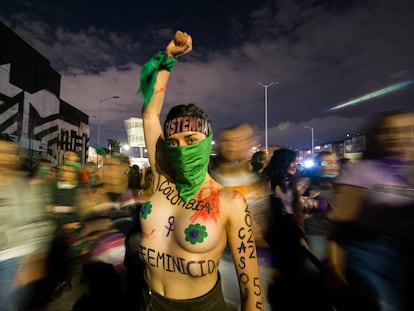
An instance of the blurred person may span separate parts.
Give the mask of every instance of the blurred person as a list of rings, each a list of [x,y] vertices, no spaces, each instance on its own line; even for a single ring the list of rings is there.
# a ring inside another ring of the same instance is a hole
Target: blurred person
[[[138,206],[140,206],[147,201],[150,196],[152,195],[153,191],[153,179],[152,170],[150,166],[146,167],[143,167],[140,171],[140,183],[141,187],[139,192],[135,199]]]
[[[146,168],[142,170],[142,176],[143,183],[142,181],[143,189],[143,195],[147,197],[149,197],[151,196],[153,192],[152,187],[153,183],[153,179],[152,168],[150,167],[146,167]]]
[[[274,151],[267,167],[267,172],[272,192],[272,225],[269,229],[267,238],[275,251],[279,270],[282,278],[298,272],[296,267],[300,266],[299,262],[303,259],[301,245],[306,245],[304,226],[304,215],[299,206],[300,195],[299,190],[297,171],[297,153],[291,149],[281,148]]]
[[[81,177],[81,181],[86,185],[92,186],[93,185],[96,183],[98,172],[98,166],[95,162],[89,161],[84,165],[82,166]]]
[[[310,196],[314,200],[314,204],[305,211],[305,216],[304,220],[306,237],[310,251],[321,261],[325,263],[328,258],[327,236],[330,226],[330,222],[327,216],[328,211],[334,207],[335,197],[334,182],[340,171],[340,164],[336,154],[329,151],[321,151],[316,154],[315,159],[315,165],[310,176],[310,183],[309,187],[306,191],[304,196],[305,200],[309,200]],[[314,270],[315,266],[312,264],[307,266]]]
[[[270,303],[274,310],[296,310],[305,306],[312,306],[320,311],[326,309],[329,303],[324,297],[322,279],[313,276],[305,273],[305,263],[308,247],[304,225],[305,210],[314,204],[314,198],[303,196],[309,185],[309,179],[298,176],[297,171],[297,153],[291,149],[281,148],[274,151],[266,169],[272,191],[271,202],[271,224],[265,238],[273,250],[279,272],[269,290]]]
[[[112,221],[112,226],[119,230],[122,234],[127,235],[133,226],[132,215],[137,211],[137,206],[134,193],[128,186],[129,178],[128,174],[129,164],[129,159],[124,157],[109,156],[109,157],[104,158],[104,164],[100,170],[100,178],[104,191],[114,205],[114,208],[110,211],[109,215]]]
[[[366,136],[366,149],[361,160],[355,163],[348,163],[336,181],[337,192],[335,206],[330,216],[333,222],[330,247],[330,262],[337,277],[339,288],[350,289],[354,299],[346,299],[349,310],[359,306],[369,310],[408,310],[406,301],[411,299],[412,292],[404,292],[407,287],[407,262],[410,266],[406,251],[412,247],[414,241],[413,214],[414,201],[413,184],[409,182],[408,168],[413,166],[414,146],[414,113],[390,112],[381,115],[374,119]]]
[[[131,190],[128,187],[128,177],[127,172],[130,164],[123,157],[107,156],[103,160],[103,166],[97,170],[97,178],[94,185],[80,189],[77,194],[76,199],[83,227],[80,233],[78,243],[83,242],[90,244],[89,251],[89,260],[102,261],[112,265],[118,270],[122,270],[125,251],[124,242],[125,237],[129,232],[133,226],[132,215],[136,210],[135,200]]]
[[[126,241],[136,225],[138,211],[133,189],[129,189],[129,177],[128,172],[130,168],[128,159],[121,156],[108,155],[103,158],[103,166],[98,169],[95,183],[91,187],[80,189],[77,198],[82,217],[83,229],[80,235],[80,239],[90,242],[90,250],[87,262],[82,266],[90,290],[75,303],[74,310],[82,310],[87,309],[92,305],[110,308],[117,306],[122,309],[131,306],[137,294],[130,291],[129,273],[126,269],[127,253],[128,246]],[[128,298],[124,296],[125,289],[129,294]],[[112,290],[114,295],[107,296]],[[115,284],[121,283],[120,287]]]
[[[167,46],[165,52],[158,53],[142,68],[140,91],[144,98],[143,116],[144,134],[154,181],[153,186],[154,193],[141,209],[140,217],[142,232],[139,254],[145,265],[145,278],[141,310],[227,310],[222,291],[219,269],[220,258],[228,242],[232,254],[239,282],[242,310],[254,310],[263,309],[262,293],[254,239],[251,234],[251,214],[242,195],[235,191],[225,188],[213,180],[208,173],[208,167],[212,145],[212,132],[210,122],[206,114],[194,104],[174,106],[169,112],[164,123],[164,136],[159,118],[163,104],[168,78],[177,57],[192,50],[192,37],[183,32],[177,31],[175,38]]]
[[[267,155],[265,151],[261,150],[260,151],[256,151],[251,157],[250,161],[253,172],[255,172],[260,178],[262,181],[265,177],[265,169],[267,165]]]
[[[51,160],[41,160],[38,164],[35,171],[33,178],[36,179],[43,181],[54,181],[56,177],[56,170],[55,168],[50,161]]]
[[[81,167],[77,153],[73,151],[69,150],[65,152],[63,162],[58,168],[58,173],[57,178],[52,189],[51,198],[48,209],[54,217],[56,225],[52,247],[50,254],[49,262],[50,284],[53,288],[51,296],[52,299],[59,297],[63,292],[72,288],[72,272],[75,259],[83,255],[87,252],[87,245],[77,243],[82,229],[82,225],[76,199],[78,190],[84,185],[80,180],[80,176],[79,172]]]
[[[0,311],[18,309],[29,293],[17,290],[30,283],[44,277],[45,263],[41,256],[49,251],[49,244],[53,230],[53,223],[45,211],[45,203],[42,197],[42,193],[38,187],[27,178],[26,173],[22,171],[21,163],[19,155],[19,146],[13,142],[1,139],[0,144]],[[31,265],[31,269],[27,269],[26,265]]]
[[[139,295],[135,294],[142,292],[144,281],[143,273],[144,269],[144,264],[141,260],[137,260],[136,255],[138,253],[139,249],[141,234],[141,227],[139,213],[144,203],[147,202],[153,193],[153,177],[151,168],[150,166],[141,168],[141,182],[142,188],[135,200],[137,205],[137,213],[132,214],[133,223],[134,225],[130,232],[125,238],[126,252],[124,262],[125,267],[127,268],[126,283],[126,293],[127,303],[129,310],[139,310],[141,300]]]
[[[244,196],[252,215],[253,224],[252,225],[253,235],[255,239],[265,303],[265,309],[267,309],[267,285],[272,279],[272,275],[274,266],[272,260],[270,248],[263,236],[268,224],[269,214],[269,197],[268,188],[266,184],[262,182],[259,175],[252,171],[250,162],[251,154],[251,148],[256,145],[256,135],[253,128],[250,124],[239,124],[225,129],[220,132],[218,142],[218,152],[215,167],[210,171],[211,177],[222,185],[238,191]],[[234,306],[240,305],[240,299],[237,287],[237,278],[234,272],[232,257],[229,248],[226,248],[221,261],[221,271],[224,295],[227,303]]]
[[[130,167],[130,168],[128,172],[128,189],[130,189],[133,193],[135,197],[137,197],[142,188],[141,181],[141,170],[139,166],[135,164]]]

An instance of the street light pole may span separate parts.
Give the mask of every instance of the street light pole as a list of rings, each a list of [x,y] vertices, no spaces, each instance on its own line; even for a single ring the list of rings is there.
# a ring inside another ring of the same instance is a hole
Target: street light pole
[[[278,84],[280,82],[271,82],[267,84],[266,85],[259,82],[256,83],[264,88],[264,96],[265,114],[265,151],[267,155],[268,153],[268,135],[267,130],[268,132],[267,115],[267,91],[268,87],[269,87],[274,84]]]
[[[98,146],[100,146],[100,142],[101,122],[101,110],[102,102],[112,99],[116,99],[121,98],[118,96],[112,96],[104,99],[100,99],[99,102],[98,119],[98,137],[97,142]]]
[[[307,128],[311,130],[311,135],[312,143],[311,147],[312,145],[311,149],[312,147],[311,151],[312,157],[314,154],[314,128],[309,126],[304,126],[304,128]]]

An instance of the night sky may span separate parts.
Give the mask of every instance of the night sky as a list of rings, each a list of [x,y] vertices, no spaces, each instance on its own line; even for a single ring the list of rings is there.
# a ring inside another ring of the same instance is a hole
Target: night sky
[[[394,109],[414,109],[414,0],[316,0],[300,1],[292,0],[270,1],[247,0],[173,1],[86,1],[82,0],[50,1],[31,0],[27,1],[2,1],[0,5],[0,19],[50,61],[52,67],[62,75],[61,98],[90,115],[91,143],[96,144],[99,104],[100,100],[116,96],[121,98],[103,101],[101,119],[101,143],[109,138],[127,142],[123,121],[130,117],[140,117],[142,99],[135,94],[139,84],[139,74],[142,64],[156,52],[165,48],[177,29],[190,33],[193,38],[193,52],[180,58],[172,74],[167,93],[164,117],[169,108],[177,104],[195,102],[209,114],[215,134],[224,128],[245,122],[255,125],[264,145],[264,129],[265,119],[264,98],[265,88],[257,84],[279,83],[268,87],[268,145],[281,145],[296,148],[311,147],[311,132],[303,126],[314,127],[315,145],[343,139],[347,133],[354,135],[363,131],[368,119],[378,112]],[[391,92],[335,110],[329,109],[378,90],[403,82]]]

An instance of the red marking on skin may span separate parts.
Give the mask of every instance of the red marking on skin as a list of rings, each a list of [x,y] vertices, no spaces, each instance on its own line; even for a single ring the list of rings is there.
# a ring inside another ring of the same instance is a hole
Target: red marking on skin
[[[155,231],[155,229],[151,229],[153,230],[149,233],[148,234],[143,232],[142,235],[143,238],[149,238]]]
[[[240,192],[234,191],[233,190],[232,200],[234,200],[238,197],[239,193]]]
[[[200,205],[200,210],[196,211],[190,219],[193,223],[197,221],[197,219],[201,217],[204,221],[213,220],[216,224],[220,214],[220,190],[214,190],[213,184],[209,184],[209,185],[205,187],[200,190],[197,196],[198,200],[203,201],[203,205]],[[204,196],[204,193],[208,191],[210,193],[206,196]],[[209,204],[209,209],[208,207]]]
[[[155,94],[162,92],[165,93],[166,89],[165,87],[162,87],[158,89],[155,91]]]

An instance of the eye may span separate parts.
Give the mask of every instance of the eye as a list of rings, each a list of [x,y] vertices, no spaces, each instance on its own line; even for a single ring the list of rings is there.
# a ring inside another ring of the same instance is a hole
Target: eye
[[[187,139],[187,144],[190,145],[194,144],[198,142],[198,139],[196,137],[192,136]]]
[[[166,142],[169,146],[174,147],[178,147],[178,141],[173,139],[167,139]]]

